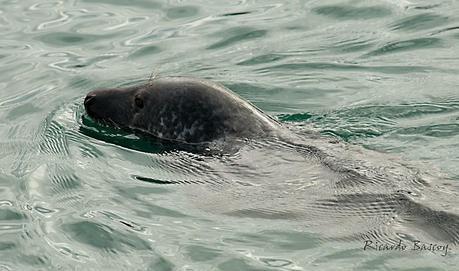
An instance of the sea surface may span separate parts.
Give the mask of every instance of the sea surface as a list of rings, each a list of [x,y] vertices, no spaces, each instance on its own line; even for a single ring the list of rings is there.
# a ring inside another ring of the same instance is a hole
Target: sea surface
[[[382,270],[456,270],[459,263],[459,125],[459,0],[339,0],[335,1],[267,0],[212,1],[86,0],[52,1],[0,0],[0,270]],[[164,148],[147,138],[99,125],[86,116],[82,104],[85,94],[96,88],[127,86],[146,82],[152,77],[177,75],[206,78],[223,84],[273,117],[304,140],[293,145],[280,141],[252,140],[230,154],[209,155]],[[307,151],[314,147],[321,149],[326,158],[316,159]]]

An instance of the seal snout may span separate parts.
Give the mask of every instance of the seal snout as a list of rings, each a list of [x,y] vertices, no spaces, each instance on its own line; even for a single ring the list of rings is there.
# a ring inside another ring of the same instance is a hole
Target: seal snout
[[[99,115],[98,112],[100,113],[98,109],[97,100],[99,100],[95,91],[91,91],[93,92],[88,93],[85,98],[84,101],[84,107],[88,115],[92,117],[96,117]]]
[[[84,100],[84,106],[87,108],[95,102],[96,94],[92,92],[90,93],[88,93]]]
[[[97,89],[88,93],[84,99],[84,107],[88,116],[94,120],[104,123],[109,122],[118,126],[123,127],[128,125],[132,117],[130,107],[131,106],[129,97],[130,93],[125,91],[122,89]]]

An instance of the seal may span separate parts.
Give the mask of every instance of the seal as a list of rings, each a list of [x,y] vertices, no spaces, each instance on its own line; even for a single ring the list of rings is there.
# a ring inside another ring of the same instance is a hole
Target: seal
[[[243,99],[224,86],[207,80],[185,77],[166,77],[153,80],[146,84],[124,88],[100,89],[92,91],[85,97],[84,106],[88,116],[97,121],[121,128],[127,128],[142,132],[159,139],[191,144],[212,142],[218,140],[227,140],[231,138],[253,138],[274,135],[281,126],[279,122],[264,113],[256,107]]]
[[[240,138],[267,139],[262,149],[249,148],[249,152],[240,152],[250,157],[230,155],[219,161],[216,169],[211,164],[204,171],[191,174],[191,179],[179,180],[162,180],[134,175],[137,180],[159,184],[218,184],[217,189],[187,189],[206,211],[220,210],[220,214],[263,219],[306,219],[308,225],[316,225],[325,237],[330,233],[328,225],[353,225],[358,223],[359,227],[341,227],[336,240],[348,240],[369,236],[373,239],[365,242],[364,249],[370,249],[386,243],[392,244],[399,237],[400,229],[405,229],[404,235],[421,232],[421,237],[442,240],[441,244],[421,247],[425,242],[419,243],[416,249],[443,251],[446,256],[448,243],[459,243],[459,216],[442,210],[437,210],[425,203],[431,202],[443,195],[436,192],[431,195],[424,193],[422,203],[415,199],[422,191],[429,192],[428,184],[417,171],[391,159],[381,159],[377,153],[357,148],[311,134],[303,139],[292,135],[279,123],[223,86],[206,80],[183,77],[167,77],[154,80],[146,84],[124,88],[102,89],[87,93],[84,104],[87,114],[93,119],[122,128],[138,130],[163,140],[174,141],[172,147],[196,150],[195,146],[211,146],[204,148],[218,153],[235,150],[240,146],[236,144]],[[246,171],[238,165],[250,161],[254,161]],[[202,158],[193,156],[192,160],[185,160],[190,164]],[[252,174],[257,168],[262,169],[263,174]],[[191,167],[191,171],[201,169],[200,165]],[[381,221],[385,225],[382,229],[375,221]],[[233,178],[238,180],[236,186],[231,182]],[[276,158],[264,157],[274,153]]]

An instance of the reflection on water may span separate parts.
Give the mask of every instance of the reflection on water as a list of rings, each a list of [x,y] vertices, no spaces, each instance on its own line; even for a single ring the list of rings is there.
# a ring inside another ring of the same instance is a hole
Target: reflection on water
[[[171,270],[187,268],[195,270],[329,270],[337,268],[367,270],[406,269],[452,270],[457,258],[455,243],[459,240],[457,198],[458,191],[459,105],[457,76],[458,4],[453,1],[394,1],[388,0],[354,1],[193,1],[75,1],[2,1],[0,7],[0,136],[0,270],[128,270]],[[83,114],[82,100],[86,93],[95,88],[136,84],[147,80],[153,72],[162,75],[189,75],[221,82],[268,113],[277,117],[302,138],[297,142],[257,140],[244,145],[238,152],[216,156],[171,149],[139,136],[97,125]],[[363,251],[364,239],[387,244],[416,241],[451,245],[448,255],[426,251]]]

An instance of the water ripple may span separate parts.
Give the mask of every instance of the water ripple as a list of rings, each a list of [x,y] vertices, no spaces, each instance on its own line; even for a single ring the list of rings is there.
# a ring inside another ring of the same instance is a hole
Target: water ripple
[[[430,13],[425,13],[423,14],[419,14],[408,17],[401,20],[393,23],[390,27],[394,30],[408,31],[412,31],[425,30],[433,28],[444,25],[449,23],[449,18],[445,16],[438,15]]]
[[[354,7],[349,5],[350,6],[344,5],[327,5],[314,8],[313,11],[318,14],[336,19],[346,19],[350,20],[363,19],[374,19],[380,17],[385,17],[391,15],[391,10],[383,6]]]
[[[438,38],[419,38],[415,39],[393,42],[389,43],[381,47],[366,54],[366,56],[375,56],[392,53],[396,53],[406,51],[411,51],[420,49],[439,48],[443,47],[442,44],[442,40]]]

